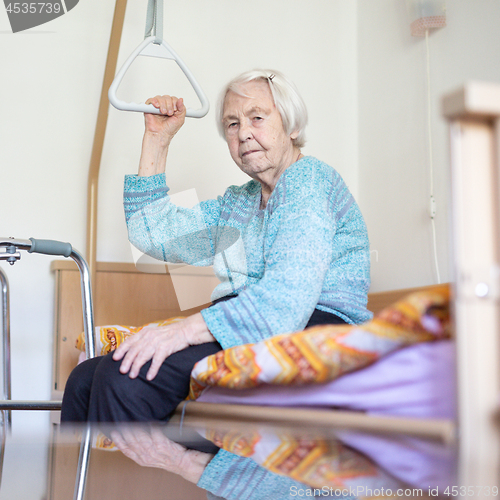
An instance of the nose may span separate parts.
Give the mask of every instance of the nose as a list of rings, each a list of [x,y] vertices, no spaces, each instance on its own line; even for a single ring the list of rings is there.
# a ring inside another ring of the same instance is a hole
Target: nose
[[[253,136],[250,123],[245,120],[243,120],[240,124],[238,133],[240,142],[244,142],[252,138]]]

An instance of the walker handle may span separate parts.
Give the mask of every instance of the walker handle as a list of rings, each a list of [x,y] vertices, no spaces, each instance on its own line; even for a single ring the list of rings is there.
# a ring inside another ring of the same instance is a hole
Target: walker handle
[[[30,253],[37,253],[49,255],[56,255],[60,256],[69,257],[73,251],[71,243],[66,243],[54,240],[48,240],[29,238],[32,243],[31,248],[27,251]]]
[[[209,102],[203,91],[194,77],[188,68],[182,60],[168,44],[163,39],[161,44],[155,44],[156,36],[150,36],[143,41],[134,51],[125,62],[115,77],[109,89],[108,94],[109,101],[115,108],[125,111],[133,111],[154,114],[161,114],[161,111],[151,104],[147,105],[142,103],[127,103],[117,98],[116,92],[126,72],[136,57],[140,55],[170,59],[174,60],[185,74],[192,86],[201,102],[201,108],[195,109],[187,108],[186,117],[202,118],[209,112]]]

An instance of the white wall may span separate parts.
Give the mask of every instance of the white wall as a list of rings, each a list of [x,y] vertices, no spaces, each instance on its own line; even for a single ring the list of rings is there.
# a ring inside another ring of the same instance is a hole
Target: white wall
[[[212,104],[210,114],[203,120],[189,120],[172,145],[168,165],[168,181],[173,193],[195,187],[201,200],[221,195],[228,185],[245,183],[248,178],[233,164],[224,142],[217,134],[214,123],[215,102],[220,89],[229,79],[243,71],[256,67],[276,68],[288,75],[297,84],[307,103],[310,114],[309,140],[304,152],[321,158],[337,167],[356,194],[357,190],[357,172],[356,113],[352,111],[356,101],[356,11],[354,3],[314,1],[308,2],[280,0],[271,2],[263,0],[247,3],[229,0],[201,1],[177,1],[166,4],[164,37],[182,57],[200,81]],[[123,174],[136,172],[143,128],[143,117],[135,113],[124,113],[111,109],[106,143],[102,163],[99,206],[98,260],[130,260],[130,253],[124,229],[121,203]],[[119,61],[120,65],[141,39],[144,6],[139,2],[129,2]],[[155,86],[135,75],[133,89],[128,89],[124,80],[123,94],[137,99],[159,91],[183,94],[184,86]],[[194,108],[198,101],[193,97],[190,102]],[[171,21],[172,12],[180,21]]]
[[[21,33],[12,34],[5,10],[0,6],[0,103],[0,195],[2,202],[0,234],[4,236],[48,238],[68,241],[81,251],[85,250],[87,177],[114,5],[114,1],[82,0],[71,12],[49,23]],[[172,0],[165,3],[164,37],[183,58],[196,76],[213,105],[221,85],[240,72],[255,67],[269,67],[281,70],[294,80],[305,98],[310,114],[309,141],[304,152],[319,157],[337,168],[356,195],[358,191],[357,160],[356,2],[316,0],[253,0]],[[17,399],[50,398],[54,298],[54,286],[49,257],[24,254],[21,261],[12,267],[0,264],[7,272],[11,287],[11,315],[13,346],[13,396]],[[131,261],[121,205],[123,174],[136,172],[144,123],[141,114],[119,112],[111,108],[101,168],[97,260]],[[195,187],[201,200],[221,194],[229,184],[246,182],[246,178],[232,163],[223,141],[216,134],[213,109],[204,120],[189,120],[172,145],[169,161],[169,183],[174,193]],[[177,82],[170,62],[152,59],[155,67],[141,66],[122,84],[123,95],[132,100],[144,99],[152,93],[185,93]],[[127,10],[119,61],[120,65],[143,37],[146,2],[130,1]],[[16,428],[29,428],[41,433],[48,421],[48,415],[43,413],[37,418],[16,412],[14,422]],[[35,473],[31,498],[40,498],[44,478]],[[152,85],[164,79],[155,72],[145,80],[140,72],[165,70],[165,85]],[[0,495],[9,495],[6,474]],[[33,464],[43,459],[39,452],[33,452]]]
[[[401,0],[358,0],[358,9],[359,169],[360,203],[368,225],[372,251],[372,290],[380,290],[425,285],[437,282],[433,259],[431,226],[428,214],[430,187],[426,97],[426,39],[411,36],[405,2]],[[433,31],[429,36],[434,170],[434,188],[437,205],[436,225],[439,264],[442,282],[450,280],[449,215],[449,170],[447,125],[441,116],[441,97],[471,79],[500,82],[500,66],[498,62],[500,35],[497,24],[500,17],[500,3],[494,0],[447,0],[447,27]]]

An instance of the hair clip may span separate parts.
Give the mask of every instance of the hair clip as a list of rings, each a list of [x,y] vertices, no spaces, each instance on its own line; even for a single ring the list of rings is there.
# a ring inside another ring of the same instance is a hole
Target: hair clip
[[[276,76],[273,74],[271,74],[268,78],[269,81],[272,82],[274,77]]]

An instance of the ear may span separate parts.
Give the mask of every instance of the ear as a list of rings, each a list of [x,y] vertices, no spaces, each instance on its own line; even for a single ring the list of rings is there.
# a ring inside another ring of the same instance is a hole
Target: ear
[[[293,140],[297,139],[297,138],[299,134],[299,132],[298,131],[294,131],[290,134],[290,138]]]

